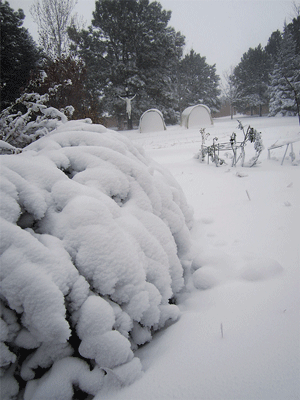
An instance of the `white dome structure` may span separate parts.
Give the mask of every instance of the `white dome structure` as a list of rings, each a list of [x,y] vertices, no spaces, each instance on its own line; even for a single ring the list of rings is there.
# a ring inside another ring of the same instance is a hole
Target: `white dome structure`
[[[154,132],[166,130],[166,127],[162,113],[157,109],[150,109],[146,111],[145,111],[140,118],[139,127],[139,131],[142,133],[150,132]]]
[[[181,121],[181,126],[183,126],[187,128],[203,128],[208,126],[213,125],[213,121],[211,115],[210,109],[206,106],[201,104],[197,105],[188,107],[183,111]]]

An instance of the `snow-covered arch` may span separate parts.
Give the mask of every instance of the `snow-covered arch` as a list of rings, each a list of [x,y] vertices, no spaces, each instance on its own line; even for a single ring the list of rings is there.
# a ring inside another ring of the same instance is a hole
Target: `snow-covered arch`
[[[141,133],[152,132],[161,131],[166,130],[166,127],[162,113],[157,109],[150,109],[146,111],[145,111],[140,118],[139,126],[139,130]]]
[[[197,128],[195,127],[203,128],[208,126],[213,125],[213,122],[210,109],[206,106],[201,104],[197,105],[188,107],[183,111],[181,121],[181,126],[183,126],[187,128]]]

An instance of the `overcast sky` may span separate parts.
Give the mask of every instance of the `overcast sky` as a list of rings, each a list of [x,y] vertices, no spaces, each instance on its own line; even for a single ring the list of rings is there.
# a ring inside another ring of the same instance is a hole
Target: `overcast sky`
[[[202,56],[206,56],[206,60],[209,65],[216,64],[217,73],[222,78],[225,72],[239,63],[242,56],[250,47],[254,48],[260,45],[265,46],[272,32],[278,29],[282,32],[285,20],[289,23],[294,15],[292,0],[202,0],[160,0],[164,9],[172,11],[172,17],[169,25],[182,33],[186,38],[186,53],[192,48]],[[22,7],[26,16],[24,24],[36,41],[38,41],[36,25],[32,20],[29,10],[34,0],[8,0],[11,7],[16,10]],[[78,0],[76,10],[89,24],[94,10],[95,0]],[[298,5],[300,0],[295,1]]]

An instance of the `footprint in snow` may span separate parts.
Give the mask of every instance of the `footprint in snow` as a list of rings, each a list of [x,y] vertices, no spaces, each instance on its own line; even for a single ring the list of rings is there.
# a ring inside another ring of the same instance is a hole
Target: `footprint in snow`
[[[200,221],[204,224],[212,224],[214,221],[214,219],[210,217],[206,217],[206,218],[204,217],[203,219],[202,217]]]
[[[214,249],[214,252],[209,252],[196,255],[192,263],[191,267],[193,284],[196,289],[201,290],[205,290],[210,289],[223,283],[235,277],[235,273],[233,257],[230,256],[223,252],[224,251]]]
[[[276,261],[272,259],[253,256],[248,256],[245,260],[244,267],[240,271],[240,277],[245,280],[254,282],[269,279],[283,272],[283,267]]]
[[[214,246],[218,247],[222,247],[227,245],[228,243],[226,241],[222,240],[218,240],[214,242]]]
[[[268,258],[259,257],[254,254],[236,254],[235,256],[222,253],[213,255],[204,255],[198,254],[194,259],[191,266],[193,284],[196,289],[201,290],[206,290],[211,289],[221,284],[231,280],[241,279],[250,282],[257,282],[273,278],[283,272],[283,267],[275,260]]]

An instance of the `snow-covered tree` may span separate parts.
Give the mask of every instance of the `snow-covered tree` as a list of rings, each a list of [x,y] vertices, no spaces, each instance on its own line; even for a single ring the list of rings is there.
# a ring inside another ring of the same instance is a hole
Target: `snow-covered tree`
[[[174,300],[184,288],[184,279],[190,268],[190,230],[192,223],[192,213],[178,184],[166,170],[150,159],[121,134],[85,121],[70,121],[27,147],[19,155],[1,155],[0,194],[1,244],[0,251],[1,265],[0,306],[1,394],[4,399],[21,398],[28,400],[44,400],[81,398],[95,394],[108,385],[128,385],[141,376],[141,363],[134,353],[138,346],[150,341],[153,333],[179,317],[179,310]]]
[[[93,122],[97,123],[101,122],[101,117],[97,111],[94,98],[91,95],[87,87],[87,75],[86,68],[83,61],[71,56],[66,57],[62,56],[61,58],[54,60],[47,60],[42,69],[37,76],[33,76],[26,90],[29,93],[33,91],[42,95],[46,93],[54,87],[56,89],[49,98],[48,105],[49,106],[59,109],[72,105],[74,109],[72,119],[91,118]]]
[[[206,58],[202,57],[193,50],[180,61],[180,83],[183,88],[182,93],[182,98],[181,102],[184,108],[197,104],[205,104],[214,112],[218,111],[220,104],[218,98],[220,91],[218,87],[219,79],[218,75],[216,73],[216,65],[211,66],[206,63]]]
[[[300,26],[300,16],[290,24],[285,27],[276,60],[271,75],[271,79],[269,91],[270,93],[270,115],[273,116],[278,114],[287,115],[298,115],[300,120],[300,41],[299,30],[295,28]]]
[[[250,48],[247,53],[244,54],[239,64],[235,67],[233,77],[233,82],[237,92],[237,97],[234,105],[236,106],[238,110],[243,112],[250,109],[252,113],[253,107],[259,107],[259,114],[261,115],[263,105],[268,104],[269,99],[268,96],[269,74],[270,70],[270,56],[260,45],[254,49]]]
[[[88,85],[99,99],[99,108],[111,115],[117,115],[124,114],[124,102],[118,97],[126,92],[124,88],[128,88],[129,93],[137,94],[132,112],[134,118],[139,118],[142,112],[149,108],[157,107],[163,112],[167,122],[174,121],[174,105],[176,101],[175,89],[174,85],[178,55],[181,56],[185,38],[168,25],[172,12],[163,10],[159,3],[146,0],[133,0],[129,1],[117,0],[96,1],[96,8],[93,14],[92,26],[78,33],[75,28],[69,30],[71,38],[74,42],[74,49],[83,59],[87,68]]]
[[[76,0],[35,0],[30,10],[33,17],[38,26],[39,41],[47,56],[53,59],[62,57],[64,55],[68,54],[69,50],[69,39],[67,31],[68,28],[75,23],[75,17],[72,13],[76,4]]]
[[[68,118],[72,116],[74,109],[71,105],[59,110],[53,107],[49,106],[48,102],[51,96],[55,96],[57,91],[60,89],[60,84],[50,88],[46,94],[41,95],[35,92],[29,93],[25,93],[7,108],[0,113],[0,154],[4,152],[16,152],[27,145],[57,128],[57,126],[68,121]]]
[[[271,59],[271,63],[274,64],[276,61],[280,47],[280,46],[282,39],[282,35],[280,31],[278,30],[273,32],[268,40],[268,42],[266,46],[265,47],[265,51],[270,55]]]
[[[1,76],[0,88],[1,92],[1,96],[0,109],[2,110],[10,105],[10,103],[20,96],[22,90],[26,85],[30,75],[30,72],[36,68],[41,57],[38,49],[34,41],[26,29],[22,26],[25,16],[23,10],[14,11],[9,5],[7,1],[0,1],[0,14],[1,66],[0,70]]]

